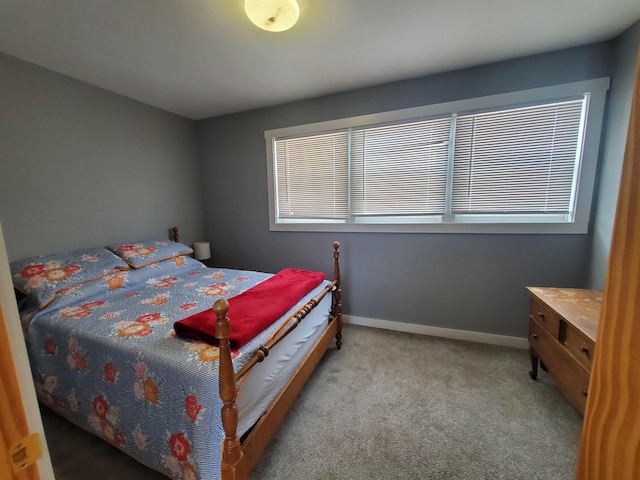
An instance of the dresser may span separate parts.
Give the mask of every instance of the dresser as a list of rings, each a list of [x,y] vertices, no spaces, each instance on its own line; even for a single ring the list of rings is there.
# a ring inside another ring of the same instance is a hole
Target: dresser
[[[596,290],[541,287],[526,287],[530,295],[529,308],[529,349],[531,360],[530,376],[535,380],[538,374],[538,365],[549,373],[570,404],[580,412],[584,413],[588,391],[591,368],[595,346],[603,292]]]

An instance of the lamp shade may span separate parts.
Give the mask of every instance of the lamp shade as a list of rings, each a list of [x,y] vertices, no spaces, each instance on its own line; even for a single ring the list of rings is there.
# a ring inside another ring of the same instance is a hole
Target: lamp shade
[[[196,242],[193,247],[194,253],[194,258],[198,260],[203,260],[211,258],[210,243],[208,242]]]
[[[290,29],[297,21],[299,17],[299,6],[296,0],[245,0],[245,11],[249,19],[257,26],[262,29],[273,32],[280,32]]]

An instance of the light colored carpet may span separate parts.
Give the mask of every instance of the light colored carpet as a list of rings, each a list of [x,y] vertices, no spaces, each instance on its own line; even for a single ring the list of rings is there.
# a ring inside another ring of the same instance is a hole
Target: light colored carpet
[[[545,372],[540,372],[538,381],[530,380],[528,353],[524,350],[435,338],[347,325],[345,329],[343,350],[329,350],[252,473],[251,479],[295,480],[306,479],[449,479],[570,480],[574,475],[582,418],[563,399]],[[47,410],[43,416],[57,480],[93,479],[159,479],[164,477],[138,464],[98,439],[72,426]]]

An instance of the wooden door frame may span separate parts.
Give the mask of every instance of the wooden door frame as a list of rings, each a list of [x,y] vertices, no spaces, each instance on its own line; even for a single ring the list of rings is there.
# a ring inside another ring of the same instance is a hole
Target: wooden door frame
[[[23,336],[12,283],[1,224],[0,225],[0,381],[10,401],[10,412],[0,411],[3,427],[0,431],[0,473],[2,478],[54,480],[54,476],[34,387],[25,344]],[[8,476],[13,474],[11,470],[7,474],[9,441],[7,437],[9,431],[23,437],[33,432],[40,435],[42,446],[42,456],[38,462],[14,477]]]
[[[640,54],[639,50],[635,83],[616,213],[599,327],[585,414],[576,480],[640,480]]]

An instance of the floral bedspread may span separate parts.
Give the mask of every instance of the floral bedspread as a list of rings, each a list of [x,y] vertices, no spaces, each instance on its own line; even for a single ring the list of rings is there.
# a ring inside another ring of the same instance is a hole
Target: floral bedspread
[[[176,479],[220,478],[220,446],[224,435],[220,419],[221,403],[218,392],[218,347],[175,337],[173,322],[212,306],[216,299],[235,296],[271,276],[260,272],[208,268],[189,257],[178,257],[138,269],[122,271],[67,291],[42,310],[27,307],[22,310],[23,324],[27,325],[27,343],[38,396],[41,401],[79,426],[101,437],[140,462]],[[233,355],[236,371],[246,362],[254,350],[268,339],[280,322],[276,322]],[[323,288],[324,282],[299,302],[304,303]]]

